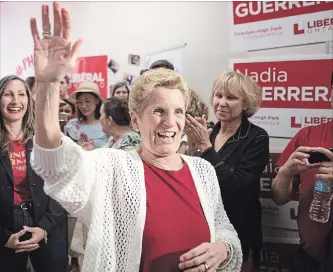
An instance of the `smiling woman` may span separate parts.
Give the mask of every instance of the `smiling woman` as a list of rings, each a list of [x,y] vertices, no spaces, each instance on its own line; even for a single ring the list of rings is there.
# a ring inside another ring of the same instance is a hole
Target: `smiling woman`
[[[0,127],[0,152],[2,153],[8,150],[9,144],[14,137],[14,139],[22,137],[26,140],[31,139],[33,135],[34,127],[34,118],[33,107],[31,106],[30,95],[27,84],[21,79],[15,76],[10,76],[3,78],[0,82],[1,112]],[[17,131],[8,131],[8,124],[13,122],[22,123],[22,126],[17,126]]]
[[[72,93],[69,100],[76,102],[78,109],[78,117],[71,120],[67,123],[64,129],[67,134],[75,141],[79,144],[86,150],[90,150],[102,147],[106,143],[107,139],[107,135],[103,132],[101,123],[99,119],[100,117],[100,109],[102,105],[102,98],[101,98],[98,86],[94,83],[90,82],[87,82],[80,84],[77,90]]]
[[[66,234],[66,217],[65,210],[58,204],[45,195],[42,189],[44,182],[31,168],[30,161],[30,156],[32,148],[32,139],[34,131],[34,113],[29,88],[25,81],[15,76],[8,76],[0,80],[0,189],[0,271],[5,272],[15,271],[20,272],[26,271],[28,256],[36,272],[45,271],[66,271],[67,263]],[[49,244],[43,243],[49,239]]]
[[[59,131],[37,132],[33,161],[34,169],[46,179],[45,192],[62,204],[70,214],[75,215],[90,228],[84,258],[83,271],[90,271],[92,266],[98,271],[105,267],[110,271],[141,272],[161,271],[159,272],[181,271],[192,268],[194,272],[205,271],[239,271],[241,263],[241,249],[237,235],[225,214],[214,169],[210,164],[199,158],[181,156],[177,153],[185,123],[185,111],[188,90],[185,82],[176,72],[166,69],[157,69],[143,74],[134,84],[129,101],[133,128],[141,133],[142,145],[141,149],[128,152],[112,149],[99,149],[86,153],[69,139],[62,136],[60,146],[52,141],[40,147],[41,142],[36,140],[42,135],[58,135]],[[101,264],[95,264],[97,246],[106,257]],[[37,111],[37,123],[50,123],[45,119],[39,120],[50,115]],[[41,94],[42,88],[37,91],[37,103],[44,103]],[[95,219],[102,222],[102,228],[97,227]],[[51,94],[57,90],[56,86],[47,92]],[[114,269],[108,264],[117,263]],[[120,261],[127,258],[128,262]],[[52,119],[57,116],[55,112]]]
[[[35,62],[48,64],[44,67],[35,66],[36,81],[41,81],[37,88],[36,119],[37,128],[32,160],[33,167],[45,180],[44,191],[67,209],[69,213],[78,217],[89,229],[83,266],[83,271],[138,272],[203,271],[212,272],[218,270],[228,272],[240,272],[242,257],[240,242],[234,229],[225,213],[214,168],[203,159],[177,154],[185,122],[185,112],[188,88],[182,77],[174,71],[166,69],[154,69],[143,74],[135,82],[129,97],[129,105],[133,127],[142,136],[142,145],[139,151],[134,150],[128,152],[111,148],[102,148],[87,152],[61,133],[58,125],[59,81],[75,64],[81,41],[76,42],[71,50],[71,28],[68,10],[60,8],[59,3],[54,3],[54,36],[47,35],[44,39],[39,39],[35,20],[30,21],[35,45]],[[47,6],[43,6],[43,22],[49,22]],[[44,25],[43,31],[49,33],[50,29]],[[64,54],[69,58],[61,58]]]
[[[248,118],[254,115],[260,106],[260,87],[249,77],[236,71],[229,71],[224,73],[213,83],[211,100],[215,115],[218,121],[211,132],[207,129],[205,118],[195,118],[188,116],[186,123],[188,130],[188,139],[202,152],[201,157],[205,159],[215,167],[226,211],[241,240],[244,261],[242,272],[246,272],[259,269],[260,265],[260,255],[262,242],[261,217],[261,208],[259,199],[260,191],[260,178],[269,160],[269,137],[265,130],[249,122]]]

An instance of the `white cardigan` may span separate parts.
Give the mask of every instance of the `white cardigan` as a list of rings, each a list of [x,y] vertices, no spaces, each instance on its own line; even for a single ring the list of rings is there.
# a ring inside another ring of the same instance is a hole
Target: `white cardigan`
[[[68,137],[62,136],[62,144],[59,148],[50,150],[41,148],[35,142],[32,153],[31,160],[32,167],[45,181],[44,189],[45,193],[57,201],[71,214],[78,217],[89,229],[88,238],[82,272],[138,272],[140,266],[143,232],[145,224],[146,206],[146,195],[143,162],[136,151],[126,152],[114,149],[99,149],[91,151],[85,151]],[[181,156],[188,165],[194,181],[206,219],[208,223],[211,236],[211,242],[220,241],[230,242],[234,249],[233,260],[221,271],[230,272],[241,271],[242,259],[241,245],[236,232],[230,223],[223,206],[218,182],[213,166],[205,160],[195,157]]]

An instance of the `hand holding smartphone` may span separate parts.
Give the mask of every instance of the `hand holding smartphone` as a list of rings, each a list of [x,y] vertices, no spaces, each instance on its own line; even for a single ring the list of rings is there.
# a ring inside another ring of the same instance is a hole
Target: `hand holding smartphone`
[[[320,152],[316,151],[313,151],[306,153],[310,155],[310,157],[308,159],[309,164],[321,163],[322,162],[327,162],[331,161],[329,157],[328,157],[324,154]],[[328,150],[333,153],[333,148],[329,148]]]
[[[32,238],[32,233],[27,231],[27,233],[26,231],[24,235],[23,233],[23,235],[19,237],[19,242],[21,242],[29,240]]]

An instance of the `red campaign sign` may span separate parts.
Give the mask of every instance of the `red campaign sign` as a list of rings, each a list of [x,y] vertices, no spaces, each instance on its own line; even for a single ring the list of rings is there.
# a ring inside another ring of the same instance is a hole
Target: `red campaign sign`
[[[76,68],[74,70],[69,76],[70,78],[70,86],[68,90],[68,94],[70,94],[77,89],[80,83],[87,82],[94,82],[99,86],[100,94],[103,99],[106,99],[108,95],[107,72],[107,55],[97,56],[82,57],[78,59]]]
[[[234,25],[261,21],[274,19],[306,14],[318,12],[323,11],[333,10],[333,1],[242,1],[238,2],[234,1],[233,4]]]
[[[263,172],[260,181],[260,186],[261,190],[260,197],[263,198],[271,198],[271,185],[279,170],[279,168],[277,165],[277,161],[280,155],[280,153],[270,153],[270,159]]]
[[[276,61],[267,62],[234,63],[234,70],[237,70],[244,74],[249,76],[257,82],[261,88],[262,94],[262,99],[261,108],[282,108],[305,109],[331,109],[331,103],[332,85],[331,81],[333,70],[333,59],[319,59],[315,60]]]

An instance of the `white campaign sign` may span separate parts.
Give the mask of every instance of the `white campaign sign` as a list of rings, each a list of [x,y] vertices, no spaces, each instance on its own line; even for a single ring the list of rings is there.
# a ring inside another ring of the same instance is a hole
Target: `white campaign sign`
[[[235,52],[244,52],[252,50],[256,50],[305,44],[320,42],[325,42],[333,39],[333,2],[329,1],[239,1],[229,1],[230,21],[230,34],[231,50]]]

